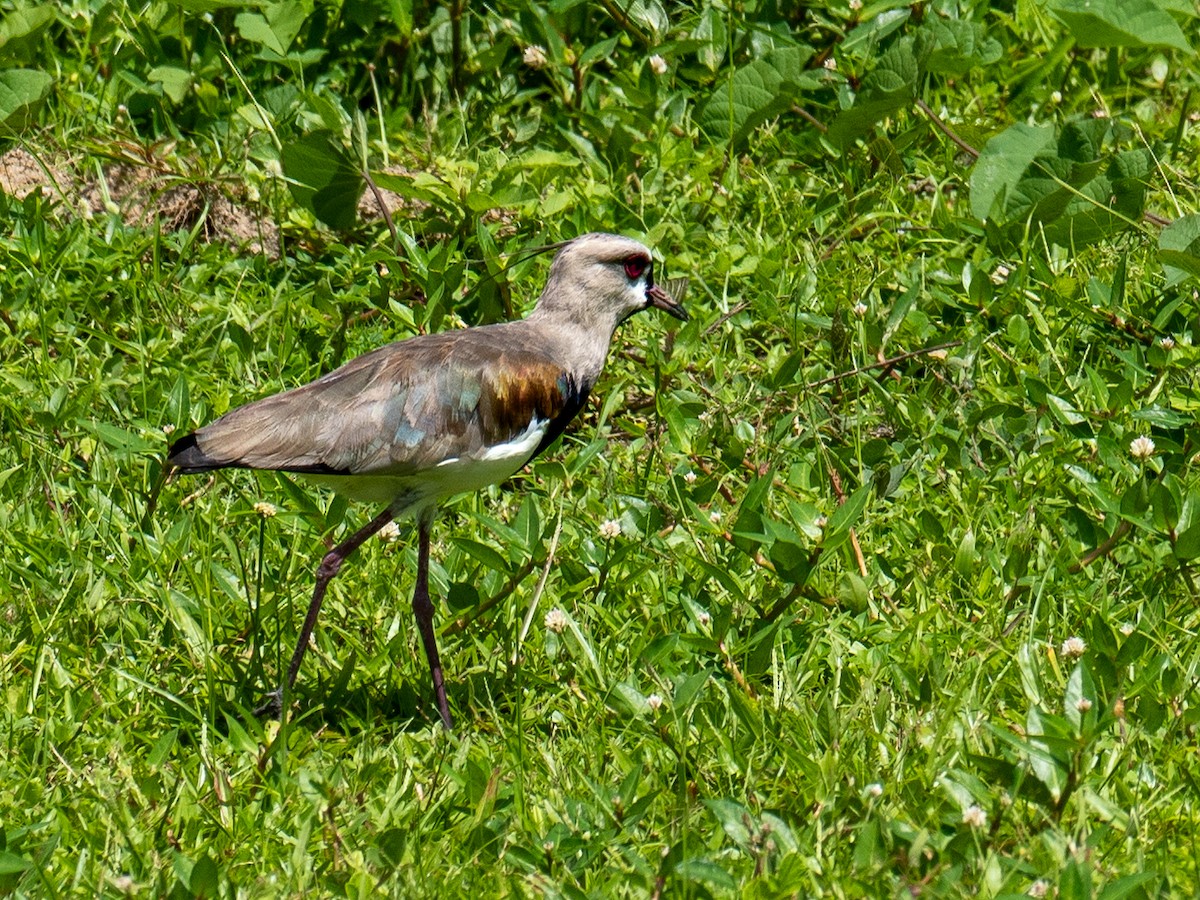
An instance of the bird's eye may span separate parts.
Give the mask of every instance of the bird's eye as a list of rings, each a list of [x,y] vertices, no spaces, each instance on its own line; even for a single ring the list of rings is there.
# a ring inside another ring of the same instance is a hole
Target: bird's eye
[[[624,261],[624,270],[628,278],[632,281],[639,279],[645,271],[649,263],[644,257],[636,256],[631,256]]]

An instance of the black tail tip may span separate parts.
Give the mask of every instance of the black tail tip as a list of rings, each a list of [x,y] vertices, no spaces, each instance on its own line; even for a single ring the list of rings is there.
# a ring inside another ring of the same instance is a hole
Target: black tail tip
[[[178,470],[184,474],[189,474],[205,471],[216,467],[215,462],[206,455],[199,447],[195,433],[191,433],[176,440],[169,449],[167,461],[168,466]]]

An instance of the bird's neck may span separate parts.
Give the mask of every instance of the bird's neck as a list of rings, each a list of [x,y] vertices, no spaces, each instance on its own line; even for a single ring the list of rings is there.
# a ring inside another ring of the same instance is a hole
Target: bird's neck
[[[546,310],[539,306],[528,317],[526,321],[533,330],[540,348],[549,355],[558,360],[568,369],[592,383],[598,378],[603,368],[617,323],[590,322],[582,323],[569,316],[557,314],[556,310]]]

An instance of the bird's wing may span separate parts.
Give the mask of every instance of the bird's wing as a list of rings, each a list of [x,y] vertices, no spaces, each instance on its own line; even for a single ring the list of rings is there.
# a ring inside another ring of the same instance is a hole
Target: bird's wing
[[[370,352],[307,385],[242,406],[173,445],[169,461],[187,473],[226,466],[324,474],[411,475],[451,459],[478,457],[529,432],[532,422],[548,423],[531,457],[550,443],[582,407],[590,387],[546,355],[513,341],[510,334],[484,328],[414,338]]]

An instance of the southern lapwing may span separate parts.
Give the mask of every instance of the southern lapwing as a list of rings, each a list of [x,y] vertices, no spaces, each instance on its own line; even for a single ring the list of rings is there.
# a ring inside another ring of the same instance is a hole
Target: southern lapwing
[[[591,233],[565,243],[553,261],[545,287],[533,311],[524,320],[414,337],[367,353],[309,384],[238,407],[210,424],[174,442],[167,463],[185,475],[230,467],[294,472],[350,498],[383,506],[383,512],[324,556],[316,572],[314,593],[282,688],[270,695],[259,714],[281,716],[284,691],[294,684],[328,586],[346,558],[389,521],[412,514],[418,526],[418,565],[412,605],[431,671],[438,710],[446,729],[453,727],[433,627],[433,607],[428,590],[430,531],[437,507],[448,497],[506,480],[551,444],[583,407],[602,370],[615,328],[635,313],[654,306],[686,322],[684,307],[654,282],[651,252],[641,243],[618,235]]]

